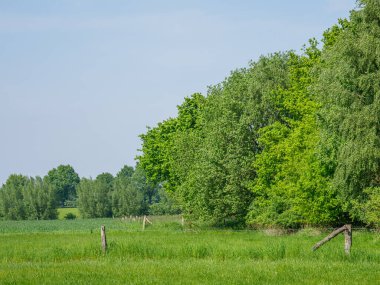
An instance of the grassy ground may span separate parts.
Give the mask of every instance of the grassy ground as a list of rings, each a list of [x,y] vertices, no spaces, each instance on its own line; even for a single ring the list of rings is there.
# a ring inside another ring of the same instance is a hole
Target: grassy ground
[[[69,213],[75,214],[76,218],[80,218],[80,213],[78,209],[79,208],[59,208],[58,211],[58,219],[62,220],[66,218],[64,217]]]
[[[311,251],[311,246],[325,235],[309,231],[305,231],[289,235],[270,236],[262,232],[215,230],[183,230],[178,222],[153,220],[153,226],[149,226],[143,232],[138,221],[122,221],[118,219],[101,219],[85,220],[69,221],[33,221],[11,222],[0,221],[0,284],[349,284],[380,284],[380,234],[364,232],[354,232],[352,254],[346,257],[343,248],[343,236],[339,236],[315,252]],[[105,255],[100,251],[100,224],[106,225],[109,250]]]

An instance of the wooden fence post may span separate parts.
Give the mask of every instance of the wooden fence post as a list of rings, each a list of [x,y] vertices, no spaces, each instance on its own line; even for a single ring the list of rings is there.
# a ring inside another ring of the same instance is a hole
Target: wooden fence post
[[[145,216],[147,215],[144,215],[143,220],[143,225],[142,230],[145,230],[146,223],[152,224],[152,222]]]
[[[346,254],[350,254],[350,251],[352,243],[352,226],[353,225],[350,224],[346,225],[346,230],[344,231],[345,241],[345,252]]]
[[[105,227],[103,224],[101,227],[101,241],[103,253],[106,253],[107,249],[107,245],[106,236]]]
[[[350,252],[351,247],[352,243],[352,228],[351,224],[349,224],[342,226],[342,227],[335,230],[330,234],[326,237],[314,245],[312,249],[314,251],[341,233],[344,233],[345,239],[345,250],[346,254],[349,254]]]

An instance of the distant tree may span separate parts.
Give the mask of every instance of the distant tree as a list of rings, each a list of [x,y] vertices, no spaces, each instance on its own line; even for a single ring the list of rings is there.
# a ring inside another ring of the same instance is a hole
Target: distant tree
[[[33,178],[27,178],[26,176],[18,175],[11,175],[0,190],[0,214],[6,219],[12,220],[35,219],[53,219],[57,218],[56,202],[55,193],[51,186],[39,177]]]
[[[97,176],[95,180],[91,179],[82,178],[77,188],[78,192],[78,207],[83,217],[89,218],[112,217],[112,199],[113,185],[114,177],[109,173],[102,173]]]
[[[96,207],[97,199],[97,192],[96,194],[94,185],[95,183],[93,179],[82,178],[80,182],[77,187],[77,191],[78,197],[77,204],[79,209],[81,213],[81,216],[85,218],[90,218],[97,217]]]
[[[56,219],[58,216],[56,199],[54,190],[53,190],[52,186],[45,181],[39,177],[31,178],[24,189],[24,201],[26,217],[28,219],[35,220],[44,219],[42,220],[51,219]]]
[[[120,217],[121,216],[135,215],[139,215],[143,213],[143,204],[144,194],[138,186],[133,182],[131,178],[125,177],[117,177],[114,182],[114,190],[112,198],[112,209],[113,215]]]
[[[27,185],[29,180],[28,177],[21,175],[13,174],[8,177],[8,179],[2,187],[0,192],[0,196],[1,204],[0,202],[1,210],[1,214],[5,219],[14,220],[21,220],[26,218],[25,206],[23,199],[23,188]]]
[[[57,202],[63,207],[66,200],[71,200],[76,199],[77,194],[76,192],[76,188],[80,180],[78,175],[75,171],[72,166],[68,165],[61,165],[49,171],[47,175],[44,178],[53,188],[56,193]]]
[[[109,173],[103,173],[99,175],[96,178],[94,186],[94,192],[95,190],[97,196],[96,197],[96,212],[98,217],[111,217],[112,215],[112,201],[113,183],[114,177]]]
[[[152,215],[171,215],[180,214],[181,212],[181,208],[178,202],[169,195],[173,195],[173,193],[166,193],[166,191],[161,187],[160,187],[155,195],[155,196],[152,203],[149,208],[149,214]]]
[[[107,189],[107,193],[108,192],[112,191],[112,187],[114,179],[113,175],[111,173],[105,172],[100,174],[96,177],[96,181],[97,181],[103,184],[103,186]]]
[[[156,185],[149,181],[143,168],[138,164],[137,163],[136,169],[133,176],[131,180],[133,187],[143,194],[142,209],[142,213],[147,214],[149,206],[153,203],[153,201],[154,197],[157,192],[157,185]]]
[[[149,208],[153,202],[155,195],[157,191],[156,187],[147,179],[145,172],[138,164],[132,176],[120,175],[114,180],[113,205],[113,212],[115,216],[135,215],[148,214]]]
[[[128,177],[128,178],[132,177],[132,176],[134,172],[134,168],[130,166],[126,165],[117,173],[116,178],[124,177]]]

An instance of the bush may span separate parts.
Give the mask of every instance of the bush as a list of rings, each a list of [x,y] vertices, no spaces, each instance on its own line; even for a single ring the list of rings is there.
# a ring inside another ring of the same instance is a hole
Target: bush
[[[361,206],[363,212],[362,215],[362,220],[364,220],[368,225],[373,226],[379,228],[380,226],[380,187],[369,187],[371,188],[367,188],[363,191],[368,195],[368,198],[366,202],[365,202],[363,206]]]
[[[65,220],[73,220],[77,218],[77,217],[74,213],[68,212],[70,213],[67,213],[64,217]]]

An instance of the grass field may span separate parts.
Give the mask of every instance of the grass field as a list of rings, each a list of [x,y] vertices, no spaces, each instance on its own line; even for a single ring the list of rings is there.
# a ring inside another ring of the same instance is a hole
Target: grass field
[[[343,236],[339,236],[315,252],[311,251],[311,246],[327,233],[317,234],[313,231],[303,231],[289,235],[272,236],[256,231],[202,230],[183,230],[180,224],[175,221],[153,220],[153,226],[149,226],[143,232],[139,221],[124,221],[117,219],[80,219],[76,220],[0,222],[0,284],[380,284],[380,237],[379,233],[354,232],[352,254],[346,257],[343,248]],[[102,253],[100,245],[100,224],[106,225],[109,249],[106,255]]]
[[[64,217],[69,213],[75,214],[76,218],[80,218],[80,213],[78,209],[79,208],[59,208],[58,211],[58,219],[62,220],[66,218]]]

